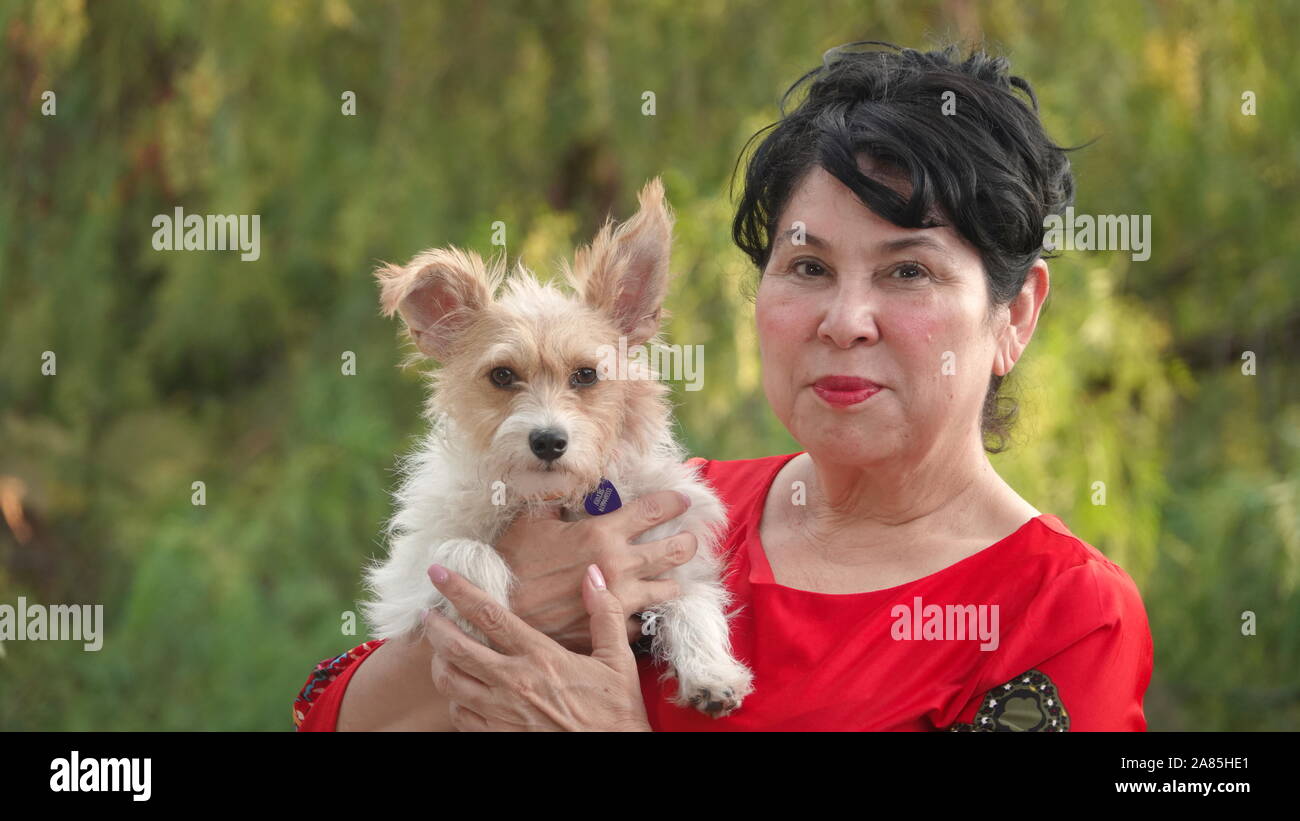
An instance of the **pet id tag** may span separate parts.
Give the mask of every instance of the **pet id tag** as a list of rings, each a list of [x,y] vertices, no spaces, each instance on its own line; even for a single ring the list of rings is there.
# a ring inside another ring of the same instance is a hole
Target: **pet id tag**
[[[601,515],[615,511],[621,507],[621,499],[614,485],[607,478],[603,478],[596,489],[585,497],[584,506],[586,511],[593,516]]]

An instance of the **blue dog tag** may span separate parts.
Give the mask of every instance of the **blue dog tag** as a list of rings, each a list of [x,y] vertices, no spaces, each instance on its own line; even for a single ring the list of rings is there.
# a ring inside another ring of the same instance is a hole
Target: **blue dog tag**
[[[621,506],[621,500],[615,487],[608,479],[603,478],[596,489],[585,497],[584,505],[587,512],[593,516],[601,515],[618,510]]]

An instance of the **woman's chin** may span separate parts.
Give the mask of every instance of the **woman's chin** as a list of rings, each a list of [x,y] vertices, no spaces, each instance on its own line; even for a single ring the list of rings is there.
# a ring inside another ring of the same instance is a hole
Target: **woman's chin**
[[[817,459],[835,463],[864,464],[890,460],[898,455],[898,443],[892,435],[886,434],[877,427],[831,421],[823,424],[812,423],[795,426],[792,430],[795,439],[811,454]]]
[[[836,464],[869,467],[874,464],[886,464],[897,459],[891,452],[887,452],[877,447],[868,446],[856,447],[845,447],[842,443],[828,442],[805,448],[816,462],[823,464]]]

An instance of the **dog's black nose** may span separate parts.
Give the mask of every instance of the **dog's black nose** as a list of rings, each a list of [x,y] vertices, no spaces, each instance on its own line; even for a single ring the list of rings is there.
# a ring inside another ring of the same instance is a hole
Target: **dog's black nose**
[[[563,432],[555,429],[542,429],[531,433],[529,439],[530,446],[533,453],[539,458],[549,462],[553,461],[563,455],[567,446],[567,441]]]

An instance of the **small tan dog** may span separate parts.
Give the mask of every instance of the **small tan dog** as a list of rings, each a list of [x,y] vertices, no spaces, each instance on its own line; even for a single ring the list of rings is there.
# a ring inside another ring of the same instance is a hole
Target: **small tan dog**
[[[362,608],[376,638],[394,637],[420,630],[420,610],[435,606],[477,640],[487,643],[481,632],[460,617],[428,580],[425,570],[435,562],[461,574],[508,608],[515,577],[493,545],[517,515],[560,504],[567,519],[608,512],[608,502],[673,488],[686,494],[692,502],[686,513],[641,535],[641,544],[690,530],[699,542],[695,558],[668,574],[679,583],[680,598],[649,609],[642,619],[653,628],[652,653],[679,682],[674,703],[720,717],[734,711],[752,688],[751,672],[731,655],[727,611],[731,601],[719,578],[721,562],[716,549],[727,524],[723,504],[697,476],[672,433],[667,386],[628,353],[657,339],[667,286],[673,220],[657,178],[639,193],[640,212],[616,229],[608,220],[589,248],[580,249],[563,271],[574,295],[540,282],[520,264],[508,281],[501,264],[488,271],[477,254],[452,248],[424,251],[403,267],[387,265],[377,270],[385,314],[400,313],[420,353],[442,364],[432,375],[432,392],[425,411],[432,429],[406,463],[396,511],[388,526],[389,556],[365,570],[371,598]]]

